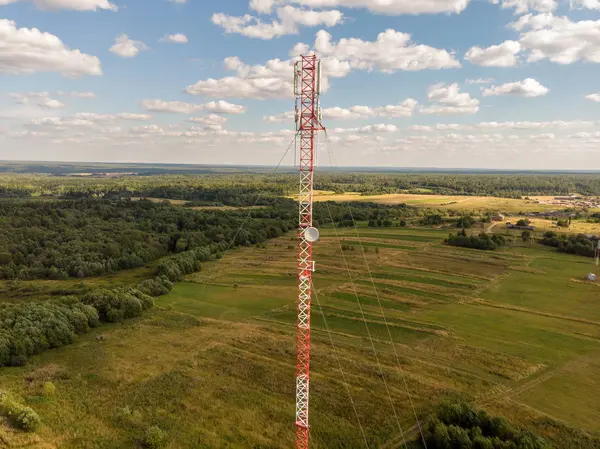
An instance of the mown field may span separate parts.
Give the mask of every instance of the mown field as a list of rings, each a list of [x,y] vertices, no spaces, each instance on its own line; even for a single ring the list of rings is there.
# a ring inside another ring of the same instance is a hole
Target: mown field
[[[560,210],[565,207],[551,204],[540,204],[534,199],[516,199],[485,196],[471,196],[424,194],[397,194],[363,195],[359,193],[353,193],[335,194],[334,192],[320,191],[315,194],[314,201],[334,201],[338,202],[351,201],[372,202],[389,205],[405,203],[410,206],[429,208],[463,210],[467,211],[478,210],[484,211],[488,210],[514,214],[521,212],[526,212]]]
[[[313,343],[311,390],[311,443],[313,448],[396,448],[417,435],[416,415],[422,423],[441,398],[463,398],[550,438],[557,448],[587,448],[600,447],[591,437],[600,437],[600,286],[582,281],[591,264],[586,258],[561,254],[544,247],[516,247],[490,252],[443,246],[447,231],[415,228],[360,228],[360,240],[353,228],[336,229],[323,227],[320,240],[315,246],[316,267],[312,313]],[[295,352],[294,348],[296,281],[294,235],[271,240],[264,248],[247,248],[231,251],[219,260],[205,264],[202,271],[188,276],[141,318],[97,329],[70,346],[41,354],[24,367],[0,369],[0,385],[21,395],[41,415],[44,426],[33,437],[0,427],[0,447],[65,448],[134,448],[146,427],[157,424],[168,433],[169,448],[288,448],[293,446]],[[57,386],[54,397],[41,396],[41,385],[49,379]],[[111,279],[115,283],[136,279],[140,272],[130,271]]]

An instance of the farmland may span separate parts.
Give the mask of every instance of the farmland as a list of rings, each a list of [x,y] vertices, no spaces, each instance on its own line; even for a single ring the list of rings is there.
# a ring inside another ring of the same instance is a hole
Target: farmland
[[[364,195],[357,193],[336,194],[328,191],[316,192],[315,201],[330,201],[345,202],[349,201],[370,202],[381,204],[406,204],[412,206],[426,208],[433,208],[445,210],[451,209],[467,211],[472,210],[486,210],[517,214],[521,212],[546,212],[558,209],[559,206],[551,204],[540,204],[536,199],[517,199],[486,196],[469,196],[424,194],[402,194]]]
[[[557,253],[540,246],[511,246],[495,253],[443,246],[447,231],[428,228],[359,228],[360,239],[353,228],[336,229],[330,226],[321,228],[321,239],[315,247],[316,272],[314,280],[311,402],[312,444],[315,448],[364,446],[361,425],[369,447],[397,447],[416,435],[415,412],[422,422],[441,398],[462,398],[549,438],[560,448],[595,447],[591,437],[600,433],[599,388],[600,321],[599,286],[582,281],[591,263],[585,258]],[[101,327],[80,338],[75,344],[35,356],[26,367],[2,368],[0,384],[17,393],[41,415],[44,425],[33,437],[1,427],[0,436],[11,445],[45,448],[133,447],[146,427],[155,424],[168,433],[169,447],[285,448],[293,445],[295,292],[294,235],[286,234],[263,245],[233,250],[177,283],[171,293],[156,300],[157,306],[140,318]],[[144,268],[112,274],[113,282],[132,283]],[[56,395],[47,398],[40,393],[42,382],[49,380],[56,386]],[[102,277],[89,280],[102,284]]]

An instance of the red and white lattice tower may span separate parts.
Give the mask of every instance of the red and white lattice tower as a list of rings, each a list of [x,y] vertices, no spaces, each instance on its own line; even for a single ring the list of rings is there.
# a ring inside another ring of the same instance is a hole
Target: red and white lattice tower
[[[309,440],[309,424],[308,420],[309,402],[310,354],[310,321],[312,274],[314,270],[314,262],[312,258],[312,245],[318,238],[318,231],[313,226],[313,178],[316,156],[317,133],[324,129],[320,122],[320,107],[319,103],[321,66],[315,55],[301,56],[301,59],[294,65],[294,94],[296,98],[296,108],[295,112],[297,136],[300,140],[299,159],[300,180],[299,191],[298,266],[298,305],[296,350],[297,354],[296,377],[296,449],[307,449]]]

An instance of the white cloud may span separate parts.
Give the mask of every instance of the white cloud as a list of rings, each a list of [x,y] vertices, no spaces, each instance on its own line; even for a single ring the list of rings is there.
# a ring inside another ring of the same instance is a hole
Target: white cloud
[[[130,113],[118,113],[117,117],[125,120],[140,121],[145,121],[149,120],[153,117],[152,116],[148,114]]]
[[[508,40],[501,44],[488,47],[484,49],[476,46],[472,47],[465,55],[465,59],[474,64],[489,67],[512,67],[516,65],[518,61],[517,56],[521,49],[520,43],[516,41]]]
[[[189,41],[186,35],[185,35],[181,33],[176,33],[174,34],[166,35],[158,41],[163,42],[178,43],[183,44],[187,44]]]
[[[600,10],[600,0],[571,0],[570,5],[572,9],[580,9],[578,8],[585,9]]]
[[[586,127],[594,126],[594,122],[590,121],[559,121],[537,122],[526,121],[520,122],[507,121],[505,122],[482,122],[476,125],[477,128],[488,129],[513,129],[517,130],[528,129],[546,129],[544,128],[560,129]]]
[[[227,114],[242,114],[246,112],[246,107],[241,105],[233,104],[222,100],[217,101],[212,101],[203,105],[202,104],[202,109],[212,112],[216,113]]]
[[[274,123],[291,122],[295,119],[295,116],[294,111],[287,111],[285,112],[277,115],[265,116],[264,115],[263,120],[270,123]]]
[[[97,97],[95,93],[91,92],[76,92],[78,91],[69,92],[59,91],[55,93],[55,95],[60,96],[68,96],[76,98],[95,98]]]
[[[329,78],[344,77],[353,69],[370,71],[376,69],[389,73],[399,70],[414,71],[418,70],[460,67],[460,63],[447,51],[423,45],[416,45],[410,41],[410,35],[389,29],[378,35],[377,41],[371,42],[354,38],[341,40],[336,43],[331,42],[331,35],[324,30],[318,31],[315,43],[315,49],[322,58],[323,75],[322,80],[322,92],[328,92]],[[226,69],[236,72],[236,76],[231,76],[219,79],[208,78],[187,87],[186,92],[191,94],[227,98],[289,98],[293,89],[291,76],[294,60],[271,59],[264,65],[248,66],[235,56],[224,59],[224,64]],[[307,45],[300,43],[292,48],[291,54],[308,49]]]
[[[515,15],[525,14],[530,11],[545,12],[552,12],[558,7],[558,0],[489,0],[494,4],[501,4],[503,9],[511,8],[515,8]]]
[[[237,57],[229,57],[224,60],[226,69],[235,71],[237,76],[233,76],[217,79],[210,78],[206,80],[202,80],[186,88],[186,92],[193,95],[199,95],[229,98],[256,98],[260,99],[273,98],[290,98],[292,91],[293,60],[284,61],[277,59],[270,60],[264,65],[247,66]]]
[[[187,0],[168,0],[169,2],[179,4],[183,4],[187,3]]]
[[[594,94],[590,94],[585,96],[586,99],[597,102],[600,102],[600,93],[596,93]]]
[[[115,40],[115,44],[108,50],[113,53],[124,58],[129,58],[134,57],[140,52],[138,51],[149,49],[143,42],[130,39],[127,34],[122,34],[117,36]]]
[[[346,134],[351,133],[360,134],[383,133],[389,133],[397,131],[397,127],[392,124],[376,124],[372,125],[367,125],[362,127],[356,128],[335,128],[331,131],[334,133],[344,133]]]
[[[199,104],[176,101],[165,101],[158,99],[146,99],[141,101],[141,106],[148,111],[190,114],[200,110],[206,110],[210,112],[222,114],[243,114],[246,110],[245,106],[230,103],[222,100],[209,102],[204,104]]]
[[[430,87],[428,93],[429,100],[435,104],[427,107],[421,107],[420,112],[422,114],[446,115],[465,114],[474,114],[478,112],[479,108],[479,100],[471,97],[469,93],[460,93],[460,89],[457,83],[447,85],[440,83]]]
[[[65,104],[57,100],[48,98],[39,103],[40,107],[51,109],[57,109],[65,107]]]
[[[315,43],[315,50],[322,55],[335,58],[340,61],[347,61],[351,68],[359,70],[370,70],[377,69],[386,73],[391,73],[397,70],[414,71],[429,69],[458,68],[460,64],[453,55],[445,50],[423,45],[418,45],[412,42],[410,34],[396,31],[392,29],[388,29],[379,34],[376,41],[366,41],[356,38],[342,38],[337,43],[333,43],[330,34],[324,30],[318,31]]]
[[[481,122],[473,125],[459,124],[453,123],[447,124],[425,125],[413,125],[408,127],[407,130],[424,132],[443,131],[453,130],[454,131],[463,131],[514,130],[537,130],[546,129],[559,130],[573,128],[586,128],[595,126],[594,121],[583,121],[579,120],[569,121],[559,121],[536,122],[526,121],[516,122],[512,121],[498,122]]]
[[[158,112],[165,112],[180,113],[189,114],[196,111],[202,109],[202,105],[198,104],[193,104],[185,102],[177,101],[165,101],[158,99],[146,99],[141,101],[140,106],[149,111]]]
[[[85,54],[78,50],[70,50],[57,36],[40,31],[36,28],[17,28],[15,21],[0,19],[0,73],[23,74],[38,72],[56,72],[69,77],[77,77],[83,75],[102,75],[100,60],[97,57]]]
[[[8,96],[13,99],[16,103],[24,105],[31,104],[35,104],[43,108],[50,109],[57,109],[65,107],[65,104],[57,100],[50,98],[50,94],[47,92],[29,92],[27,93],[9,93]]]
[[[110,122],[115,120],[115,115],[109,114],[102,114],[86,112],[75,113],[74,118],[91,122]]]
[[[39,9],[44,10],[61,9],[65,9],[83,11],[95,11],[99,9],[117,11],[118,8],[107,0],[29,0]],[[28,0],[0,0],[0,6],[18,2]]]
[[[377,107],[362,106],[358,105],[345,108],[338,107],[324,108],[322,112],[324,120],[362,119],[373,117],[388,117],[393,118],[408,117],[412,116],[418,104],[416,100],[410,98],[405,100],[401,103],[396,105],[389,105]],[[263,120],[271,123],[278,122],[292,122],[294,119],[294,111],[287,111],[281,114],[273,116],[264,116]]]
[[[78,113],[73,117],[94,122],[111,122],[120,119],[134,121],[145,121],[149,120],[153,117],[149,114],[129,113],[108,114],[86,113]]]
[[[528,62],[534,62],[546,59],[559,64],[571,64],[578,61],[584,61],[596,63],[600,63],[600,20],[583,20],[575,23],[566,17],[557,17],[550,13],[535,15],[529,14],[521,17],[510,26],[521,33],[520,42],[522,51],[529,51]]]
[[[494,79],[492,78],[480,78],[476,79],[468,79],[464,82],[467,84],[490,84],[494,82]]]
[[[324,119],[355,119],[373,117],[390,117],[395,118],[412,116],[415,109],[418,104],[416,100],[410,98],[397,105],[388,105],[379,107],[359,106],[352,106],[348,108],[335,107],[322,109]]]
[[[524,80],[505,84],[498,86],[492,86],[483,90],[483,95],[486,96],[514,95],[526,97],[536,97],[545,95],[549,92],[548,88],[544,86],[536,80],[531,78],[528,78]]]
[[[303,5],[314,8],[333,7],[366,8],[372,12],[393,15],[398,14],[449,13],[461,13],[468,5],[470,0],[250,0],[250,8],[262,13],[269,13],[275,5],[285,3],[293,3]]]
[[[205,117],[193,117],[188,119],[189,122],[199,123],[207,125],[217,125],[221,126],[227,122],[227,118],[223,116],[216,114],[211,114]]]
[[[278,20],[274,20],[270,23],[264,23],[261,19],[247,14],[243,16],[229,16],[222,13],[214,14],[211,19],[214,24],[223,28],[226,33],[232,33],[241,34],[248,37],[269,40],[280,36],[292,34],[299,34],[298,25],[313,27],[323,25],[321,26],[331,27],[340,24],[343,20],[343,14],[338,10],[318,11],[306,10],[287,5],[277,9]]]

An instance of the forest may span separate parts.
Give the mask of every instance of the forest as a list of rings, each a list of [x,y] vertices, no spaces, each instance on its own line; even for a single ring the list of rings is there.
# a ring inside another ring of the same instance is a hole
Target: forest
[[[183,200],[193,202],[197,205],[226,205],[231,206],[270,205],[272,200],[268,197],[296,194],[297,174],[282,174],[208,173],[201,176],[191,176],[172,174],[165,174],[150,176],[132,176],[109,178],[56,176],[44,174],[22,174],[6,173],[0,175],[0,198],[54,197],[67,199],[84,198],[111,198],[148,197]],[[364,195],[394,193],[407,193],[455,195],[488,196],[518,198],[530,195],[565,195],[575,192],[585,195],[600,195],[600,177],[589,174],[453,174],[433,173],[425,174],[403,173],[342,173],[323,170],[315,181],[315,189],[339,193],[356,192]]]

